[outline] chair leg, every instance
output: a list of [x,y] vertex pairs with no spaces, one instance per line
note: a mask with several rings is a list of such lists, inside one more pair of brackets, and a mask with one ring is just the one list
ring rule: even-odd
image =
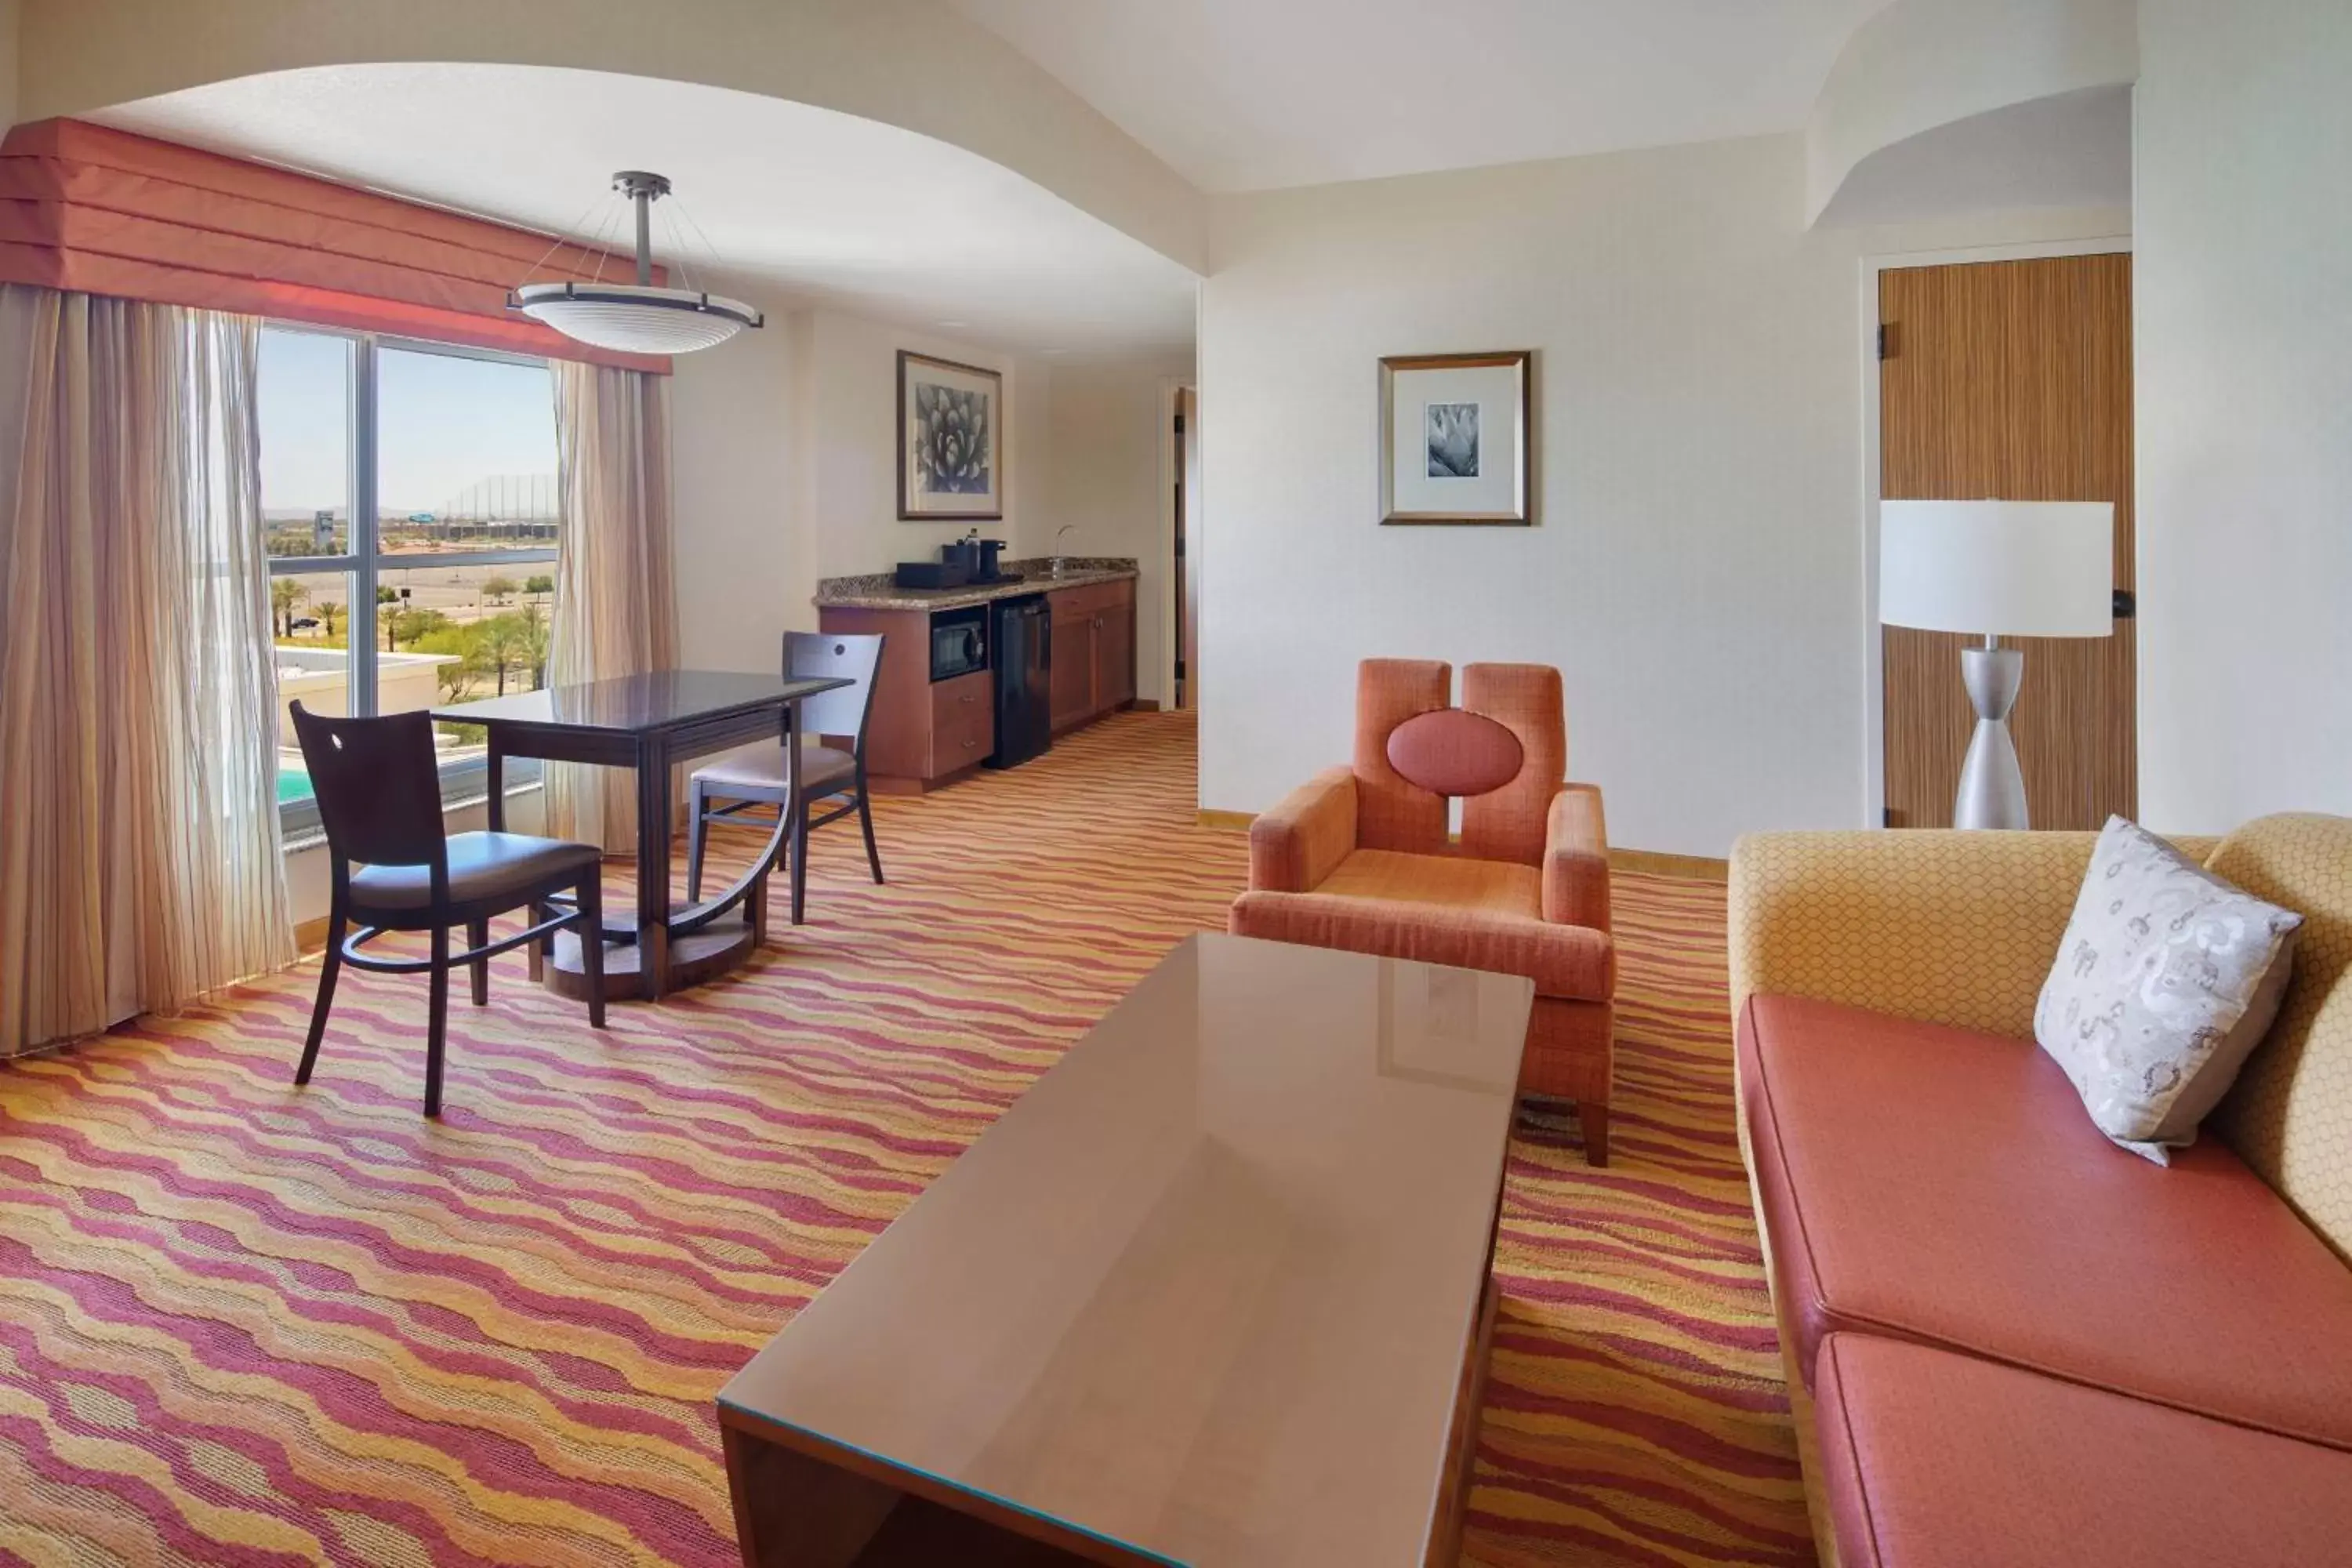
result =
[[1609,1133],[1610,1113],[1608,1107],[1588,1101],[1579,1104],[1577,1112],[1585,1144],[1588,1164],[1596,1168],[1607,1167],[1609,1157]]
[[343,947],[349,921],[340,908],[331,910],[325,959],[314,1004],[313,1016],[295,1079],[297,1086],[310,1082],[320,1047],[343,958]]
[[[476,1007],[487,1005],[489,967],[488,957],[480,957],[470,962],[470,1001]],[[488,945],[489,938],[489,926],[486,918],[467,922],[467,936],[468,947],[477,951]]]
[[[528,977],[534,984],[543,981],[546,957],[551,952],[552,935],[551,931],[525,946],[528,966]],[[548,906],[533,902],[526,910],[527,924],[537,925],[548,918],[550,911]]]
[[440,1114],[445,1055],[450,963],[448,929],[437,927],[432,931],[429,973],[428,1026],[424,1109],[425,1117],[437,1119]]
[[576,889],[577,931],[582,945],[582,967],[587,993],[591,1027],[601,1030],[606,1027],[601,882],[601,868],[592,868]]
[[688,850],[688,896],[689,903],[699,903],[704,858],[708,800],[703,784],[697,780],[691,785]]
[[870,805],[870,795],[866,788],[861,768],[857,790],[857,809],[873,880],[877,885],[885,884],[885,878],[878,853]]
[[805,895],[807,878],[806,863],[808,842],[810,803],[804,795],[799,800],[788,804],[786,808],[792,816],[791,841],[791,872],[792,923],[796,926],[804,923]]

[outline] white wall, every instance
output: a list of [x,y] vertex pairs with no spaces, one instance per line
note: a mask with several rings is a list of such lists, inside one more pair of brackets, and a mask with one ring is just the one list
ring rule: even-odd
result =
[[1191,382],[1195,366],[1190,355],[1110,363],[1057,363],[1052,371],[1049,504],[1054,528],[1028,542],[1034,553],[1054,553],[1053,533],[1066,526],[1060,552],[1076,555],[1134,557],[1138,561],[1137,662],[1139,698],[1166,704],[1171,700],[1173,590],[1172,441],[1171,398],[1175,386]]
[[[1805,231],[1803,138],[1790,135],[1223,199],[1214,203],[1200,353],[1204,470],[1201,805],[1255,812],[1349,750],[1353,665],[1367,655],[1552,663],[1567,682],[1570,774],[1604,784],[1613,841],[1648,850],[1722,856],[1738,832],[1772,826],[1860,826],[1864,817],[1860,258],[1870,253],[2116,233],[2116,213],[1995,215],[1908,230]],[[1388,353],[1536,349],[1539,525],[1532,529],[1379,527],[1376,360]]]
[[2312,0],[2141,0],[2137,127],[2136,353],[2141,800],[2144,816],[2172,830],[2223,830],[2262,812],[2292,808],[2352,812],[2352,5]]
[[721,347],[679,357],[671,387],[675,553],[682,663],[689,668],[765,669],[778,663],[782,632],[815,625],[805,605],[814,574],[811,466],[795,460],[808,416],[805,384],[809,315],[771,313],[764,330],[745,332]]

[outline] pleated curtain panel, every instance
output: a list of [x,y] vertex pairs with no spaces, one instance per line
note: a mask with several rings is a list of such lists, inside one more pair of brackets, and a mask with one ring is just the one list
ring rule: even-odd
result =
[[[560,471],[559,564],[548,681],[558,686],[676,668],[677,661],[667,379],[644,371],[553,361]],[[554,836],[601,845],[608,854],[635,854],[636,802],[634,777],[626,770],[549,763],[544,776],[548,831]]]
[[[295,958],[275,795],[278,705],[258,487],[257,355],[263,317],[547,354],[554,373],[561,454],[560,590],[551,639],[551,679],[563,684],[676,665],[667,358],[597,351],[512,313],[505,291],[518,280],[599,275],[624,263],[576,246],[550,256],[546,237],[102,127],[50,120],[15,127],[0,139],[0,1057],[97,1031],[141,1012],[170,1010]],[[634,789],[620,771],[551,767],[546,789],[552,830],[622,850],[634,845]]]
[[282,868],[275,785],[277,694],[260,511],[255,394],[259,321],[249,317],[10,283],[0,289],[0,1056],[94,1032],[140,1012],[173,1010],[240,978],[288,963],[296,955]]

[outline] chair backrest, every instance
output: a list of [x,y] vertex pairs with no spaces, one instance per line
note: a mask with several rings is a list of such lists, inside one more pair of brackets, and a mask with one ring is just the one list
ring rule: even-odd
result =
[[1444,662],[1372,659],[1360,665],[1353,771],[1358,784],[1358,844],[1363,847],[1435,855],[1454,852],[1448,832],[1448,799],[1465,800],[1461,853],[1474,858],[1541,864],[1549,804],[1565,780],[1565,724],[1561,681],[1557,669],[1533,665],[1471,665],[1464,670],[1462,706],[1451,706],[1452,668]]
[[291,704],[291,715],[331,851],[337,861],[387,866],[430,866],[445,862],[447,847],[430,716],[421,710],[373,718],[341,718],[310,713],[298,700]]
[[809,734],[847,736],[862,746],[886,637],[881,634],[836,634],[786,632],[783,638],[783,674],[786,679],[846,678],[856,684],[814,696],[801,705],[802,727]]

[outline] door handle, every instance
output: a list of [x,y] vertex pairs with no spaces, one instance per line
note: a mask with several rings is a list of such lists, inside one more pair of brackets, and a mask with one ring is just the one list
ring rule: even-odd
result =
[[2136,617],[2136,596],[2131,589],[2117,588],[2113,591],[2112,603],[2112,615],[2115,619],[2132,619]]

